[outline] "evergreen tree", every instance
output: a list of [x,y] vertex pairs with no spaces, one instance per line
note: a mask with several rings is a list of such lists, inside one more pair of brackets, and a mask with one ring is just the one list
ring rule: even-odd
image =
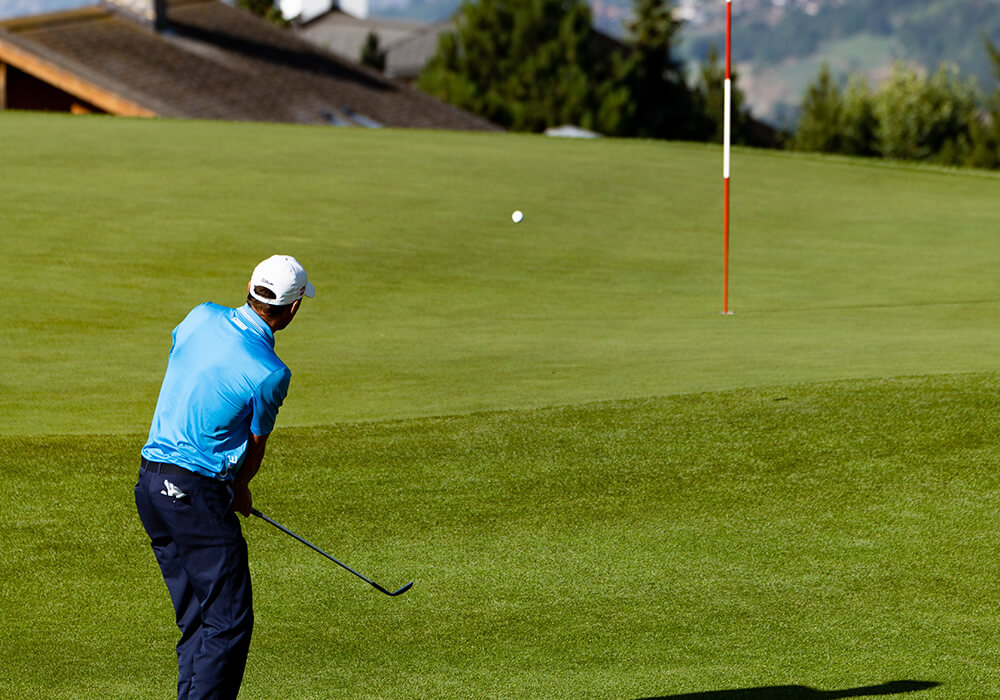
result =
[[877,120],[874,109],[874,98],[866,80],[858,75],[852,75],[843,97],[839,125],[839,152],[850,155],[873,156],[878,154],[875,135]]
[[674,48],[682,22],[674,16],[674,0],[634,0],[634,19],[628,26],[631,53],[624,70],[623,79],[631,94],[631,108],[626,131],[629,135],[658,138],[703,138],[706,126],[695,106],[695,101],[684,77],[683,64],[674,57]]
[[[585,0],[465,0],[456,15],[457,31],[441,35],[437,51],[420,77],[417,85],[423,90],[511,129],[540,131],[550,126],[571,123],[594,129],[600,117],[602,99],[621,99],[621,93],[606,83],[611,78],[609,63],[601,60],[592,53],[591,11]],[[609,119],[614,115],[605,110],[604,117]]]
[[984,35],[983,40],[992,65],[992,71],[997,83],[995,90],[986,100],[985,111],[972,125],[972,136],[973,144],[968,163],[973,166],[996,169],[1000,167],[1000,50]]
[[972,130],[979,111],[979,95],[973,84],[961,80],[956,69],[943,66],[932,78],[924,79],[911,68],[899,63],[889,79],[875,96],[874,109],[877,122],[875,133],[879,151],[885,157],[910,160],[928,160],[945,164],[956,165],[966,163],[972,150]]
[[292,23],[285,19],[280,10],[276,5],[274,0],[236,0],[236,5],[254,14],[283,27],[288,27]]
[[843,141],[840,130],[844,108],[844,102],[840,87],[833,78],[828,65],[824,63],[815,82],[809,86],[802,102],[799,125],[791,145],[796,150],[838,153],[843,149]]
[[378,36],[374,31],[369,31],[360,53],[360,63],[381,72],[385,69],[386,56],[384,51],[380,50],[380,44]]
[[[725,96],[724,91],[725,67],[721,60],[716,46],[712,45],[709,49],[707,60],[701,64],[694,94],[694,106],[695,116],[692,122],[696,131],[695,139],[718,143],[722,143],[724,136],[724,124]],[[736,71],[731,71],[731,140],[733,144],[751,145],[752,140],[748,134],[750,117],[744,106],[745,98],[738,86],[738,75]]]

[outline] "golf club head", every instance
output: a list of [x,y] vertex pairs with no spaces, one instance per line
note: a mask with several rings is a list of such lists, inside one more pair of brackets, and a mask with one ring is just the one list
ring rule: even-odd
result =
[[407,584],[395,592],[391,592],[385,591],[388,595],[393,596],[397,596],[402,594],[409,590],[414,584],[412,581]]

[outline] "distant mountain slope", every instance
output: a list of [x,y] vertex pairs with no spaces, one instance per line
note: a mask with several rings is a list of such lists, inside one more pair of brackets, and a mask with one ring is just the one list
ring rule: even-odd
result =
[[[842,78],[855,71],[867,75],[874,84],[887,76],[894,62],[901,59],[933,73],[943,61],[957,64],[964,75],[975,75],[981,86],[992,89],[994,81],[981,36],[986,35],[1000,45],[1000,0],[734,0],[733,56],[748,103],[756,116],[785,125],[793,124],[804,91],[825,61]],[[692,68],[706,58],[712,44],[722,50],[724,42],[724,0],[680,0],[675,4],[686,20],[679,52]],[[376,13],[434,22],[448,16],[459,6],[461,0],[372,0]],[[606,32],[622,37],[631,6],[630,0],[591,0],[596,26]]]
[[87,5],[96,4],[98,0],[0,0],[0,19],[7,19],[13,17],[26,16],[69,9]]
[[[741,86],[747,94],[747,101],[757,116],[778,121],[791,120],[804,92],[824,61],[841,78],[852,72],[865,73],[874,84],[889,74],[893,62],[903,60],[932,73],[944,62],[957,64],[963,75],[976,77],[982,87],[993,89],[995,82],[981,37],[987,36],[1000,45],[1000,2],[993,0],[831,0],[787,6],[780,10],[773,5],[768,11],[740,12],[734,16],[733,39],[733,60],[738,63]],[[681,53],[691,64],[704,58],[713,44],[721,48],[725,40],[721,15],[699,24],[691,23],[685,29]]]

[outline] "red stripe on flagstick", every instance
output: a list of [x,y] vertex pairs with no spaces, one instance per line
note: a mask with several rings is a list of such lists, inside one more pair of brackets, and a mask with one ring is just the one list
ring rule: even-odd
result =
[[728,303],[729,281],[729,200],[730,182],[729,178],[724,178],[724,248],[725,252],[724,257],[724,314],[729,314]]

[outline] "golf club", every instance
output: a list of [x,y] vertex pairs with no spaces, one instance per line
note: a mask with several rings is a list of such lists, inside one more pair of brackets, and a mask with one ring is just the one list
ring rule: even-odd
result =
[[324,556],[356,576],[360,578],[384,594],[391,596],[397,596],[402,594],[409,590],[413,585],[412,581],[395,592],[391,592],[343,563],[269,517],[265,515],[255,508],[251,508],[251,514],[266,521],[280,530]]

